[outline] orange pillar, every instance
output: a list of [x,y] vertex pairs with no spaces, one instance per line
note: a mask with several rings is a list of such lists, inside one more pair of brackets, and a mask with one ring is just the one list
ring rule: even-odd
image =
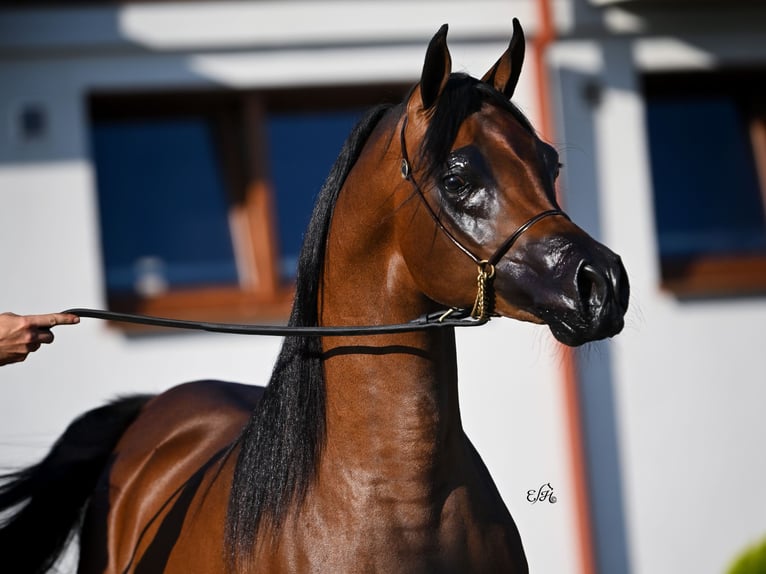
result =
[[[571,462],[572,481],[575,497],[576,531],[579,553],[581,574],[597,574],[590,503],[587,462],[578,387],[578,376],[575,351],[571,348],[559,343],[558,347],[561,358],[561,379],[565,410],[566,422],[565,427],[567,432]],[[550,142],[556,142],[547,66],[545,60],[546,50],[556,37],[549,0],[538,0],[539,15],[539,29],[535,41],[535,62],[540,119],[540,131],[543,138]]]

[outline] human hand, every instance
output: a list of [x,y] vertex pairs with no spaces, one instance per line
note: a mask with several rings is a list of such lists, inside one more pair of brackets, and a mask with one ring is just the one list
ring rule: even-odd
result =
[[79,317],[66,313],[57,313],[37,315],[29,315],[23,316],[8,312],[0,314],[0,366],[18,362],[24,361],[29,353],[36,351],[43,344],[48,344],[55,340],[51,328],[57,325],[68,324],[75,324],[79,322]]

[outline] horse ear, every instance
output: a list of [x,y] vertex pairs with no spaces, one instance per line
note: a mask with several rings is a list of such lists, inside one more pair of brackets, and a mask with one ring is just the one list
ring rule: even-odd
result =
[[428,46],[420,82],[420,90],[422,103],[425,110],[431,108],[440,96],[449,78],[451,71],[451,58],[446,40],[448,25],[444,24],[434,36]]
[[495,64],[483,77],[482,81],[489,84],[502,93],[509,99],[512,97],[520,75],[525,53],[525,43],[524,34],[518,19],[513,18],[513,32],[509,46],[500,58]]

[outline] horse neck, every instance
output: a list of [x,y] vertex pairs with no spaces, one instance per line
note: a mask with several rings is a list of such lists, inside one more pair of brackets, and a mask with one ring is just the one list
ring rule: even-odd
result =
[[[418,468],[432,483],[434,469],[447,462],[459,444],[462,433],[458,403],[455,341],[452,329],[414,333],[361,337],[325,338],[323,342],[327,401],[327,449],[324,456],[342,458],[344,467],[353,466],[378,478],[388,473],[407,474]],[[398,139],[390,135],[398,124],[395,117],[383,121],[373,134],[346,181],[337,201],[329,234],[320,300],[320,322],[325,325],[382,324],[405,322],[433,309],[434,304],[418,290],[397,247],[393,217],[402,199],[393,187],[406,184],[399,173]]]

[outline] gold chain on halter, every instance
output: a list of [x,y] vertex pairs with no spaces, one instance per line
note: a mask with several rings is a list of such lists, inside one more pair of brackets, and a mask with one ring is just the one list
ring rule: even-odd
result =
[[491,283],[495,275],[495,267],[486,260],[481,260],[478,265],[477,290],[477,294],[475,302],[470,315],[475,319],[486,319],[493,311],[493,294],[491,288]]

